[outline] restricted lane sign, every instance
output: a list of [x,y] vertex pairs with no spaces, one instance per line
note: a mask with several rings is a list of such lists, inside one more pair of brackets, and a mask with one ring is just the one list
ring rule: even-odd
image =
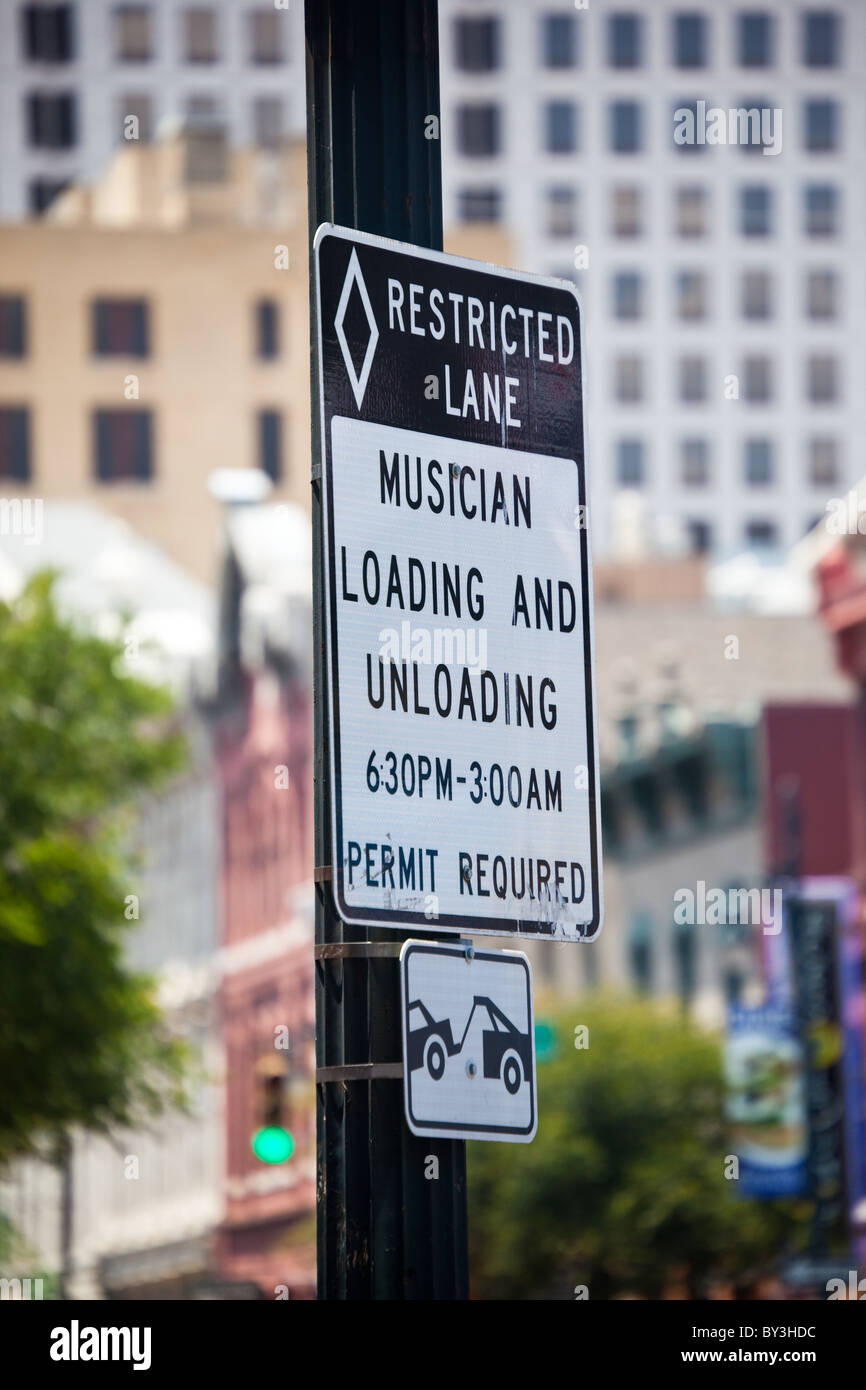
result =
[[591,581],[584,440],[581,312],[573,287],[325,224],[315,237],[329,687],[331,703],[332,879],[337,911],[347,923],[592,940],[602,925],[600,829],[595,712]]
[[531,1142],[537,1128],[536,1077],[531,967],[524,953],[510,950],[475,951],[470,944],[443,945],[409,939],[400,953],[405,1114],[409,1128],[417,1135],[519,1142]]

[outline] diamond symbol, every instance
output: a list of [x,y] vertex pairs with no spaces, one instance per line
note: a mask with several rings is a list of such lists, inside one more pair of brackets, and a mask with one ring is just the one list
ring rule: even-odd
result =
[[[366,285],[359,264],[356,251],[353,247],[335,318],[336,333],[358,408],[361,408],[379,335]],[[371,334],[366,350],[360,376],[356,372],[343,326],[350,297],[354,286],[358,288]]]

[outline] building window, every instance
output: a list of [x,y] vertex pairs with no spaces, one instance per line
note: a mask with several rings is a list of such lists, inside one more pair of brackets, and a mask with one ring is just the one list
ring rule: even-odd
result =
[[23,358],[27,353],[27,329],[26,306],[24,298],[19,295],[0,294],[0,358]]
[[636,153],[642,149],[642,108],[639,102],[624,100],[611,102],[609,109],[610,148],[617,153]]
[[637,68],[642,60],[642,21],[640,15],[633,13],[617,13],[608,17],[608,61],[610,66],[616,68]]
[[27,4],[22,9],[22,47],[23,55],[27,61],[51,64],[65,63],[74,60],[74,13],[72,4]]
[[542,63],[546,68],[557,69],[566,69],[574,67],[577,61],[576,42],[577,34],[575,16],[566,14],[550,14],[542,16],[541,22],[542,50]]
[[748,270],[743,272],[741,283],[741,309],[743,318],[747,320],[768,320],[772,315],[772,282],[770,274],[764,270]]
[[458,200],[460,221],[472,223],[476,222],[495,223],[501,219],[501,194],[499,189],[494,187],[472,187],[461,189]]
[[707,278],[703,271],[689,270],[678,272],[675,278],[676,312],[679,319],[686,321],[698,321],[704,319],[707,313]]
[[817,437],[810,440],[808,446],[809,468],[809,480],[812,485],[821,487],[834,486],[840,481],[840,473],[837,440],[827,437]]
[[221,118],[221,100],[213,94],[190,94],[186,100],[186,111],[189,121],[198,125],[212,124]]
[[283,474],[282,461],[282,416],[277,410],[263,409],[258,413],[258,466],[276,483],[280,482]]
[[51,205],[65,190],[68,186],[69,181],[65,179],[36,178],[29,183],[29,202],[30,210],[33,215],[39,215],[47,210]]
[[673,61],[678,68],[701,68],[706,66],[707,32],[707,21],[704,15],[696,13],[684,13],[673,16]]
[[52,149],[72,148],[77,143],[77,116],[76,97],[74,93],[31,94],[27,100],[29,144],[33,147]]
[[691,553],[695,555],[701,555],[706,553],[710,550],[712,543],[712,528],[706,520],[692,518],[686,521],[686,527]]
[[827,354],[814,354],[807,359],[807,393],[809,401],[814,404],[827,404],[835,402],[838,398],[838,366],[836,358]]
[[136,140],[142,143],[149,143],[153,138],[153,109],[151,97],[146,94],[130,94],[119,97],[119,112],[120,138],[127,140]]
[[187,8],[182,14],[184,51],[186,62],[196,64],[212,64],[218,60],[217,34],[217,17],[214,9],[202,7]]
[[576,152],[577,144],[577,111],[573,102],[557,100],[546,103],[544,110],[544,140],[546,153],[565,154]]
[[837,191],[834,187],[826,185],[808,185],[805,190],[805,233],[811,237],[825,237],[837,235],[838,230],[838,202]]
[[679,398],[683,403],[690,404],[704,402],[707,397],[707,377],[706,362],[703,357],[694,355],[687,355],[680,358],[679,365]]
[[679,187],[676,192],[676,214],[678,235],[685,238],[703,237],[706,233],[708,204],[707,191],[703,186],[694,186]]
[[500,46],[501,28],[499,18],[462,18],[455,21],[455,60],[457,69],[468,72],[488,72],[496,70],[501,64]]
[[681,471],[682,481],[685,486],[694,487],[706,486],[710,482],[709,459],[709,448],[706,440],[699,438],[691,438],[681,441]]
[[458,138],[460,153],[470,157],[489,157],[497,155],[500,150],[500,110],[497,105],[490,103],[459,106],[457,113]]
[[152,435],[151,411],[143,409],[98,409],[93,414],[95,475],[99,481],[150,480],[153,476]]
[[840,20],[836,12],[825,10],[805,12],[803,16],[803,46],[802,57],[804,65],[808,67],[833,67],[838,65]]
[[284,134],[283,117],[283,102],[278,96],[263,96],[255,99],[253,105],[254,141],[260,149],[277,149],[281,146]]
[[752,185],[740,189],[740,228],[742,236],[751,237],[762,237],[771,235],[772,201],[771,190],[765,186]]
[[[701,139],[702,121],[696,100],[680,99],[673,103],[671,118],[671,140],[672,148],[677,154],[694,155],[703,154],[709,146]],[[685,122],[683,113],[690,113],[692,122]]]
[[619,440],[617,446],[616,470],[618,483],[621,487],[641,487],[645,480],[644,453],[644,446],[642,440],[630,438]]
[[730,965],[725,967],[722,973],[722,981],[725,1000],[729,1006],[738,1004],[742,1001],[746,982],[742,969]]
[[816,320],[834,320],[837,315],[837,276],[833,270],[812,270],[807,273],[806,286],[806,313],[808,318]]
[[616,318],[622,320],[637,320],[643,316],[643,282],[640,273],[629,271],[622,271],[615,274],[613,282],[613,311]]
[[744,448],[745,480],[750,486],[770,486],[774,480],[774,466],[772,441],[766,438],[751,438],[746,440]]
[[185,151],[186,157],[185,177],[189,185],[201,185],[224,182],[228,174],[228,140],[225,128],[217,124],[209,125],[205,122],[199,125],[193,125],[187,130]]
[[673,941],[677,993],[684,1008],[690,1003],[695,993],[697,974],[697,958],[696,929],[693,924],[675,924]]
[[773,522],[766,520],[754,520],[747,523],[744,530],[745,538],[747,545],[757,548],[770,548],[775,547],[777,540],[777,529]]
[[260,8],[252,10],[249,15],[249,43],[250,61],[256,65],[275,65],[284,62],[283,41],[284,27],[282,21],[283,12],[276,10],[273,6],[269,8]]
[[641,189],[633,186],[616,186],[611,190],[612,230],[615,236],[629,238],[639,236],[643,228],[642,201]]
[[815,99],[804,102],[804,148],[810,152],[822,153],[834,151],[838,145],[838,107],[835,101],[827,99]]
[[639,993],[647,994],[651,992],[653,973],[653,959],[652,946],[653,926],[651,916],[640,910],[634,916],[630,924],[628,940],[628,946],[632,976],[635,987]]
[[640,357],[632,355],[618,357],[615,366],[615,391],[616,399],[621,403],[632,404],[641,402],[644,397],[644,383],[643,362]]
[[122,5],[115,12],[115,42],[117,59],[122,62],[148,62],[153,56],[153,38],[152,15],[150,7],[145,5]]
[[1,405],[0,410],[0,479],[23,482],[29,481],[31,474],[30,449],[30,418],[28,408],[23,406],[11,406]]
[[257,356],[262,359],[273,359],[279,356],[279,307],[275,300],[266,299],[259,302],[255,307],[256,339],[256,346]]
[[750,403],[769,403],[773,395],[773,381],[772,364],[769,358],[764,355],[751,355],[744,359],[743,369],[744,387],[743,391],[744,399]]
[[738,54],[740,66],[759,69],[773,64],[774,39],[774,24],[773,17],[765,12],[750,11],[741,13],[737,18],[738,34]]
[[547,189],[546,202],[547,215],[546,224],[547,235],[551,237],[569,237],[577,235],[578,227],[576,190],[567,186],[555,186]]
[[[737,116],[735,129],[737,146],[744,155],[762,154],[773,147],[773,137],[781,142],[781,127],[776,116],[772,102],[767,98],[762,96],[743,97],[736,106]],[[765,123],[768,127],[765,139]]]
[[147,357],[149,353],[149,322],[148,305],[145,300],[127,299],[97,299],[92,305],[92,352],[98,356],[126,356]]

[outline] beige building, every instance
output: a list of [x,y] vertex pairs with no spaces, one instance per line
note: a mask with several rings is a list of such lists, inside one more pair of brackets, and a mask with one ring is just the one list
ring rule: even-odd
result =
[[188,135],[158,145],[121,151],[100,185],[68,192],[46,219],[0,227],[0,491],[23,496],[90,500],[122,517],[202,579],[214,579],[219,506],[208,493],[207,478],[217,467],[263,467],[274,477],[274,499],[308,501],[308,360],[305,176],[303,148],[291,147],[278,154],[230,152]]
[[[120,152],[97,185],[69,190],[42,220],[0,226],[0,495],[89,500],[125,519],[199,577],[213,581],[220,533],[219,505],[208,492],[208,477],[217,468],[263,468],[275,481],[271,500],[309,501],[309,351],[305,149],[300,141],[273,152],[228,149],[214,131],[189,129],[155,146],[131,145]],[[467,255],[508,261],[509,249],[500,233],[469,226],[451,248]]]

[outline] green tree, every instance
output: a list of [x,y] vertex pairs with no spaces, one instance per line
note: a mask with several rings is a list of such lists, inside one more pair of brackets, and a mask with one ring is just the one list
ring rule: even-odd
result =
[[171,725],[171,701],[165,692],[123,673],[122,648],[79,629],[57,613],[51,575],[38,575],[12,603],[0,605],[0,1163],[25,1152],[42,1151],[73,1124],[95,1129],[128,1124],[180,1098],[185,1051],[163,1025],[150,980],[128,967],[123,938],[131,925],[123,913],[132,867],[129,850],[134,798],[172,774],[183,762],[183,739]]
[[[555,1018],[560,1045],[554,1060],[539,1066],[539,1125],[532,1144],[474,1143],[469,1154],[470,1241],[473,1294],[488,1298],[574,1297],[574,1288],[584,1284],[593,1300],[628,1294],[657,1298],[674,1280],[683,1280],[693,1297],[707,1278],[743,1280],[768,1272],[787,1245],[800,1243],[806,1210],[790,1202],[756,1202],[738,1197],[736,1181],[725,1178],[725,1155],[731,1152],[724,1117],[724,1090],[719,1039],[652,1004],[594,997]],[[574,1047],[576,1025],[588,1026],[588,1048]]]

